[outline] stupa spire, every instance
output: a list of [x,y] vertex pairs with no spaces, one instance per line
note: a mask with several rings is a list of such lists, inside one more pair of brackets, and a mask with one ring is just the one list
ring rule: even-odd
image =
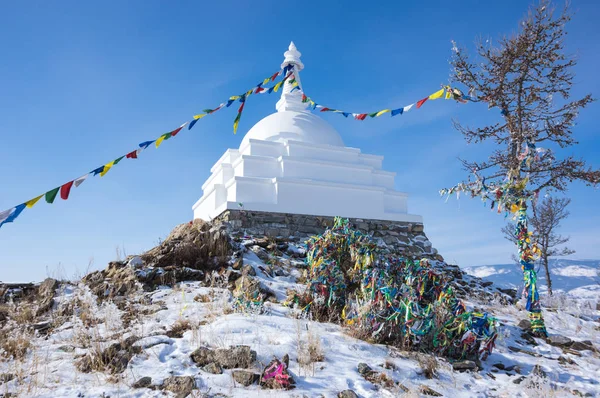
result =
[[283,88],[280,100],[276,103],[276,108],[278,112],[289,111],[306,111],[307,107],[307,104],[302,102],[303,89],[300,78],[299,72],[304,69],[304,65],[300,59],[301,54],[297,49],[293,41],[292,41],[284,55],[284,60],[280,67],[283,68],[289,65],[293,65],[294,78],[297,83],[297,89],[295,89],[296,85],[289,82],[294,80],[291,78],[287,80]]

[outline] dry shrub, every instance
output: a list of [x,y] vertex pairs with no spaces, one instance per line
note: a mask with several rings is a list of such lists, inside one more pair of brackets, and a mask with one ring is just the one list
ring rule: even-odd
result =
[[314,375],[315,363],[325,361],[325,355],[321,345],[321,339],[307,327],[306,335],[306,339],[303,338],[304,333],[302,331],[301,322],[298,322],[297,327],[297,338],[298,362],[301,368],[305,370],[311,370]]
[[423,373],[423,375],[429,379],[431,379],[437,376],[437,372],[439,364],[437,360],[434,356],[429,355],[419,354],[417,358],[419,365]]
[[179,319],[173,324],[173,325],[170,330],[166,332],[166,336],[173,338],[179,338],[183,337],[184,332],[193,328],[189,320]]
[[4,331],[0,335],[0,352],[2,356],[8,359],[13,359],[15,360],[22,359],[26,354],[31,345],[32,336],[16,330],[9,331]]

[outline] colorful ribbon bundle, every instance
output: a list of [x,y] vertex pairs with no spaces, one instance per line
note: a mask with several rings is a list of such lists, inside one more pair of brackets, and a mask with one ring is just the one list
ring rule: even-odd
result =
[[[464,103],[471,99],[469,96],[463,94],[460,90],[446,86],[430,95],[416,102],[406,106],[394,109],[385,109],[374,112],[364,113],[356,113],[348,112],[321,105],[317,103],[311,98],[303,94],[302,101],[309,104],[311,109],[315,110],[318,109],[322,112],[331,112],[340,114],[345,117],[351,116],[356,120],[364,120],[368,117],[372,118],[379,117],[389,112],[392,116],[401,115],[415,107],[417,109],[421,108],[424,103],[429,100],[434,100],[442,98],[449,99],[453,99],[459,102]],[[296,89],[300,89],[299,87],[295,87],[292,91]]]
[[[509,170],[503,184],[486,184],[484,179],[480,179],[475,171],[476,181],[468,184],[461,183],[451,188],[441,190],[440,194],[449,196],[456,193],[458,198],[461,192],[467,192],[473,197],[481,197],[485,204],[490,199],[492,209],[497,205],[497,213],[505,212],[505,218],[510,213],[514,214],[517,219],[515,234],[520,262],[524,275],[524,294],[527,300],[526,305],[534,334],[541,336],[547,335],[543,320],[537,287],[537,274],[534,268],[534,262],[540,251],[536,244],[531,241],[532,232],[528,232],[527,213],[527,201],[531,200],[535,204],[539,196],[539,191],[530,191],[526,189],[529,178],[527,174],[522,178],[516,178],[519,174],[518,170]],[[533,163],[540,160],[551,153],[542,148],[537,148],[533,142],[524,142],[522,151],[518,156],[519,168],[527,173]]]
[[[236,132],[245,102],[249,96],[253,94],[277,92],[289,77],[293,75],[293,66],[290,65],[279,71],[264,79],[254,87],[243,94],[239,96],[231,96],[228,101],[213,109],[205,109],[202,114],[195,115],[191,121],[184,123],[177,128],[160,136],[156,140],[145,141],[139,144],[139,147],[75,179],[65,183],[47,192],[5,211],[0,212],[0,227],[5,224],[13,222],[27,208],[32,208],[43,196],[48,204],[53,204],[59,193],[62,200],[68,200],[73,186],[78,187],[90,176],[97,176],[104,177],[110,169],[118,164],[124,159],[137,159],[141,152],[153,144],[157,148],[165,141],[176,136],[186,125],[189,130],[202,118],[232,104],[237,100],[241,103],[237,116],[234,122],[234,133]],[[281,75],[285,76],[283,80],[268,88],[262,87],[274,81]]]
[[384,257],[371,237],[351,228],[347,220],[336,218],[335,225],[321,236],[313,237],[307,242],[308,248],[307,262],[309,266],[308,285],[304,293],[292,292],[287,301],[287,305],[298,304],[305,311],[318,318],[337,319],[380,343],[396,344],[405,347],[417,346],[426,347],[439,354],[454,358],[487,357],[493,348],[496,335],[496,319],[486,314],[467,312],[464,304],[456,297],[443,274],[434,269],[426,259],[419,261]]

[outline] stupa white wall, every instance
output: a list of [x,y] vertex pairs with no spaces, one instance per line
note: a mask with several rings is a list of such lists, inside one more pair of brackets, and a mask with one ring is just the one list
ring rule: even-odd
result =
[[[238,149],[228,149],[211,169],[211,175],[203,185],[203,196],[193,205],[194,217],[209,221],[228,209],[247,210],[397,221],[422,222],[422,217],[407,213],[407,194],[394,190],[395,173],[382,170],[383,156],[364,154],[358,149],[345,147],[342,138],[335,129],[321,118],[311,113],[301,101],[302,90],[293,90],[287,82],[277,105],[277,112],[264,118],[248,131]],[[296,81],[300,82],[299,72],[303,67],[299,54],[292,42],[282,65],[294,64]]]

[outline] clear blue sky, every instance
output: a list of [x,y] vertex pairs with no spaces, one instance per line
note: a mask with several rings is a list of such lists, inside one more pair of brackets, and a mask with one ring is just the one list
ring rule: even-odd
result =
[[[377,2],[292,2],[270,1],[234,2],[82,1],[38,2],[4,2],[0,16],[0,182],[0,212],[81,175],[178,126],[197,113],[247,89],[278,69],[290,40],[296,43],[306,67],[301,76],[306,93],[322,104],[354,112],[406,105],[435,91],[448,80],[451,39],[471,47],[478,35],[493,39],[515,30],[527,6],[525,1],[483,2],[479,1]],[[149,149],[137,160],[124,160],[103,178],[91,178],[72,192],[68,202],[58,198],[52,206],[42,201],[0,229],[0,281],[38,281],[59,268],[66,278],[85,270],[91,260],[94,268],[102,268],[116,256],[116,247],[131,255],[151,248],[176,225],[192,219],[191,205],[202,195],[201,187],[212,165],[228,147],[237,147],[247,129],[274,110],[276,95],[250,98],[236,135],[231,134],[235,110],[228,109],[201,120],[191,131],[185,131],[157,149]],[[451,126],[452,116],[471,125],[500,116],[483,105],[436,101],[396,118],[385,117],[359,122],[333,114],[322,115],[340,131],[347,145],[385,156],[384,168],[397,172],[396,187],[410,194],[409,211],[423,215],[427,234],[446,259],[464,265],[510,262],[511,247],[498,231],[505,218],[483,208],[479,199],[440,200],[438,189],[454,184],[464,177],[457,156],[484,157],[484,149],[467,144]],[[577,13],[569,28],[567,48],[579,57],[575,93],[600,93],[598,74],[600,6],[596,1],[572,1]],[[577,258],[599,258],[600,191],[575,184],[571,189],[571,215],[561,231],[572,236]],[[575,132],[581,144],[570,151],[599,167],[600,136],[597,125],[600,103],[595,103],[580,116]]]

